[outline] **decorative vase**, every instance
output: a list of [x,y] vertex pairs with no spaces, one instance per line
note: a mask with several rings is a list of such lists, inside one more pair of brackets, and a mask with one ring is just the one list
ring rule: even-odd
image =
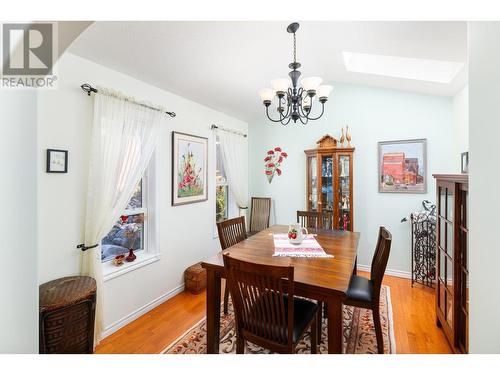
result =
[[267,174],[267,177],[270,184],[274,176],[274,174]]
[[129,251],[129,253],[127,257],[125,258],[127,262],[132,262],[136,259],[136,255],[134,253],[132,248],[130,248]]
[[349,127],[350,126],[346,125],[346,139],[348,143],[347,146],[349,148],[351,148],[351,135],[349,133]]
[[344,127],[342,127],[342,131],[340,141],[340,147],[344,147],[345,138],[344,131]]

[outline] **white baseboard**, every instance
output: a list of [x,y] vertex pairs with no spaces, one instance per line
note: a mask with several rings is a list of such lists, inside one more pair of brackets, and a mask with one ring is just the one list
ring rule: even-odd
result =
[[[390,269],[386,269],[385,274],[391,276],[399,277],[402,278],[411,279],[411,272]],[[358,264],[357,267],[358,270],[363,271],[370,272],[371,267],[367,265],[362,265]]]
[[140,308],[131,313],[105,328],[102,334],[102,339],[110,335],[126,325],[137,319],[154,308],[158,306],[169,299],[180,293],[184,290],[184,283],[177,287],[152,301]]

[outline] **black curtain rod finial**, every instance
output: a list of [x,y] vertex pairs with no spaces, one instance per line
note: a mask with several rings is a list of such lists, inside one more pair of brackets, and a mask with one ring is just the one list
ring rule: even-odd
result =
[[82,90],[86,92],[88,96],[90,96],[92,92],[97,93],[97,89],[88,84],[82,84],[81,86]]

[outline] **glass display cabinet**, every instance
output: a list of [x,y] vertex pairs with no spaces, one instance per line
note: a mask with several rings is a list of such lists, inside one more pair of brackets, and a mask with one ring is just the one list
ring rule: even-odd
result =
[[306,206],[308,211],[327,212],[331,212],[333,219],[332,223],[333,229],[352,231],[354,227],[353,196],[353,158],[354,148],[338,147],[338,141],[329,135],[326,135],[317,142],[318,147],[314,149],[305,150],[307,171]]
[[449,342],[456,353],[468,353],[468,313],[469,309],[468,274],[468,174],[450,175],[439,175],[432,175],[436,178],[437,198],[436,259],[437,268],[436,311],[437,325],[442,328]]

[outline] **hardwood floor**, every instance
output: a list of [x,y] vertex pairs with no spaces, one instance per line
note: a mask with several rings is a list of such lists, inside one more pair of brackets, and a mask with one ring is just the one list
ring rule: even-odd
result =
[[[205,313],[205,292],[195,296],[187,292],[182,292],[105,339],[100,343],[95,352],[100,354],[159,353],[174,340],[204,317]],[[417,354],[436,353],[452,353],[450,348],[442,331],[435,326],[434,290],[416,284],[412,289],[410,280],[391,276],[385,276],[383,284],[390,286],[397,353]],[[368,276],[365,271],[358,274]]]

